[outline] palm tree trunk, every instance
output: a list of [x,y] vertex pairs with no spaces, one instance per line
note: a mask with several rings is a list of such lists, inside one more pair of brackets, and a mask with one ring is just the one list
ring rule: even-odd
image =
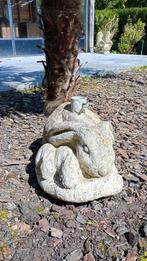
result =
[[45,40],[44,48],[46,60],[44,64],[45,71],[44,84],[47,92],[47,109],[50,114],[57,106],[63,102],[68,100],[71,96],[75,87],[78,76],[79,68],[79,61],[77,57],[78,55],[79,41],[81,34],[81,11],[80,13],[81,1],[79,0],[42,0],[41,9],[41,13],[43,25],[44,38]]

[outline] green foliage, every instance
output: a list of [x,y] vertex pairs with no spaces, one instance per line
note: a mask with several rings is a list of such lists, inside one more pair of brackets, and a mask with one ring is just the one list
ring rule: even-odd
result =
[[124,8],[127,1],[128,0],[103,0],[99,1],[101,0],[96,0],[95,4],[95,8],[101,10],[107,8],[111,8],[109,9],[114,8]]
[[132,20],[129,20],[127,24],[125,25],[124,32],[121,37],[120,42],[118,45],[118,48],[121,53],[127,53],[125,54],[133,53],[134,45],[144,36],[145,30],[144,32],[145,23],[142,22],[140,18],[134,25],[132,22]]
[[143,257],[142,255],[138,260],[139,261],[147,261],[147,252],[145,252]]
[[7,220],[9,218],[9,214],[7,210],[1,210],[0,213],[0,220]]
[[[147,66],[145,65],[143,66],[133,67],[132,70],[142,70],[142,71],[147,69]],[[147,174],[147,169],[145,167],[145,174]]]
[[[96,11],[95,22],[95,41],[97,37],[96,38],[97,33],[101,31],[101,32],[105,32],[109,31],[111,34],[111,39],[112,39],[117,31],[118,27],[118,22],[119,20],[118,15],[113,12],[113,10],[107,9],[108,10],[103,11],[105,10],[100,11]],[[96,44],[96,41],[95,42]]]
[[96,0],[95,3],[95,8],[100,10],[108,8],[112,8],[112,9],[116,8],[117,9],[121,9],[127,7],[127,8],[134,7],[147,7],[147,0],[103,0],[99,1],[101,0]]
[[126,7],[147,7],[147,0],[127,0]]
[[114,10],[105,9],[107,10],[100,10],[102,11],[96,10],[95,13],[95,27],[96,31],[102,31],[104,28],[106,23],[111,19],[112,19],[115,14],[116,13],[112,11]]
[[41,86],[37,86],[39,87],[33,87],[28,89],[20,90],[19,92],[23,94],[32,94],[41,93],[43,89],[43,87]]
[[96,32],[97,30],[98,25],[100,28],[102,27],[104,22],[112,19],[112,16],[113,18],[115,14],[118,18],[119,16],[119,29],[120,33],[122,33],[127,22],[129,18],[131,19],[133,23],[135,23],[140,19],[144,22],[146,22],[147,20],[147,8],[126,8],[124,9],[114,9],[96,10],[95,13],[95,28]]
[[39,9],[41,5],[41,0],[36,0],[36,5]]
[[[112,49],[118,50],[118,44],[120,40],[120,38],[123,32],[124,32],[124,28],[127,23],[129,18],[131,19],[133,24],[136,23],[140,18],[145,24],[147,21],[147,8],[128,8],[124,9],[121,9],[115,10],[119,16],[119,28],[117,33],[114,39],[113,40],[113,47]],[[140,54],[141,50],[141,45],[136,52]],[[147,39],[147,28],[146,26],[146,31],[145,36]]]
[[124,26],[127,22],[129,18],[131,19],[133,23],[135,23],[140,19],[144,22],[146,22],[147,20],[147,8],[128,8],[124,9],[120,9],[114,11],[119,15],[120,20],[121,28],[124,28]]
[[[143,21],[141,22],[147,23],[147,8],[143,7],[145,8],[134,8],[116,9],[110,9],[100,10],[96,10],[95,15],[95,36],[96,38],[96,33],[98,30],[98,26],[97,22],[98,18],[102,21],[101,16],[105,17],[110,17],[110,20],[116,13],[119,18],[119,20],[118,29],[116,34],[113,39],[113,45],[112,50],[118,51],[118,44],[120,40],[121,36],[124,31],[124,28],[127,23],[129,18],[131,19],[133,24],[135,23],[140,19]],[[138,53],[140,53],[141,49],[141,47],[138,48]],[[146,39],[147,37],[147,25],[146,27]],[[99,22],[99,23],[101,27],[101,22]],[[147,49],[146,45],[144,49]]]

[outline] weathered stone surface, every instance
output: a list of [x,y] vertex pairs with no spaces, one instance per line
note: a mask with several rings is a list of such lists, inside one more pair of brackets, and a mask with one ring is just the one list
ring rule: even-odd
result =
[[65,103],[60,106],[52,113],[48,119],[44,129],[44,144],[38,152],[36,159],[36,172],[38,181],[43,190],[52,196],[59,199],[70,202],[85,202],[115,194],[121,191],[123,186],[122,177],[118,175],[117,170],[114,164],[115,157],[113,149],[113,141],[114,141],[111,124],[108,122],[101,121],[98,116],[87,108],[84,109],[84,113],[79,114],[70,110],[70,103]]

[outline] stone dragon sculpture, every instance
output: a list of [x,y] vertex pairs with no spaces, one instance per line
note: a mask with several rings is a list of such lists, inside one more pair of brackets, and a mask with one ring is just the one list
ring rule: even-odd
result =
[[110,123],[105,121],[101,121],[98,116],[87,108],[81,109],[78,111],[72,111],[71,103],[64,103],[57,108],[49,117],[44,128],[43,141],[44,145],[39,150],[36,159],[36,172],[38,181],[43,190],[53,197],[63,201],[79,203],[81,202],[85,202],[119,193],[122,189],[123,184],[122,177],[118,174],[114,163],[115,157],[113,149],[113,144],[114,140],[112,132],[112,127]]

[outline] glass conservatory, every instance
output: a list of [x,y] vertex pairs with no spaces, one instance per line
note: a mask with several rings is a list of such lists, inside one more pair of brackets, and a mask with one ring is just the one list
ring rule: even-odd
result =
[[[30,55],[41,54],[42,52],[41,48],[39,48],[43,43],[43,38],[40,31],[39,26],[39,20],[40,4],[41,0],[0,0],[0,55],[1,57],[21,55]],[[83,20],[83,35],[80,42],[81,47],[87,50],[88,46],[88,33],[89,27],[88,23],[89,11],[89,4],[91,0],[83,0],[82,8]]]

